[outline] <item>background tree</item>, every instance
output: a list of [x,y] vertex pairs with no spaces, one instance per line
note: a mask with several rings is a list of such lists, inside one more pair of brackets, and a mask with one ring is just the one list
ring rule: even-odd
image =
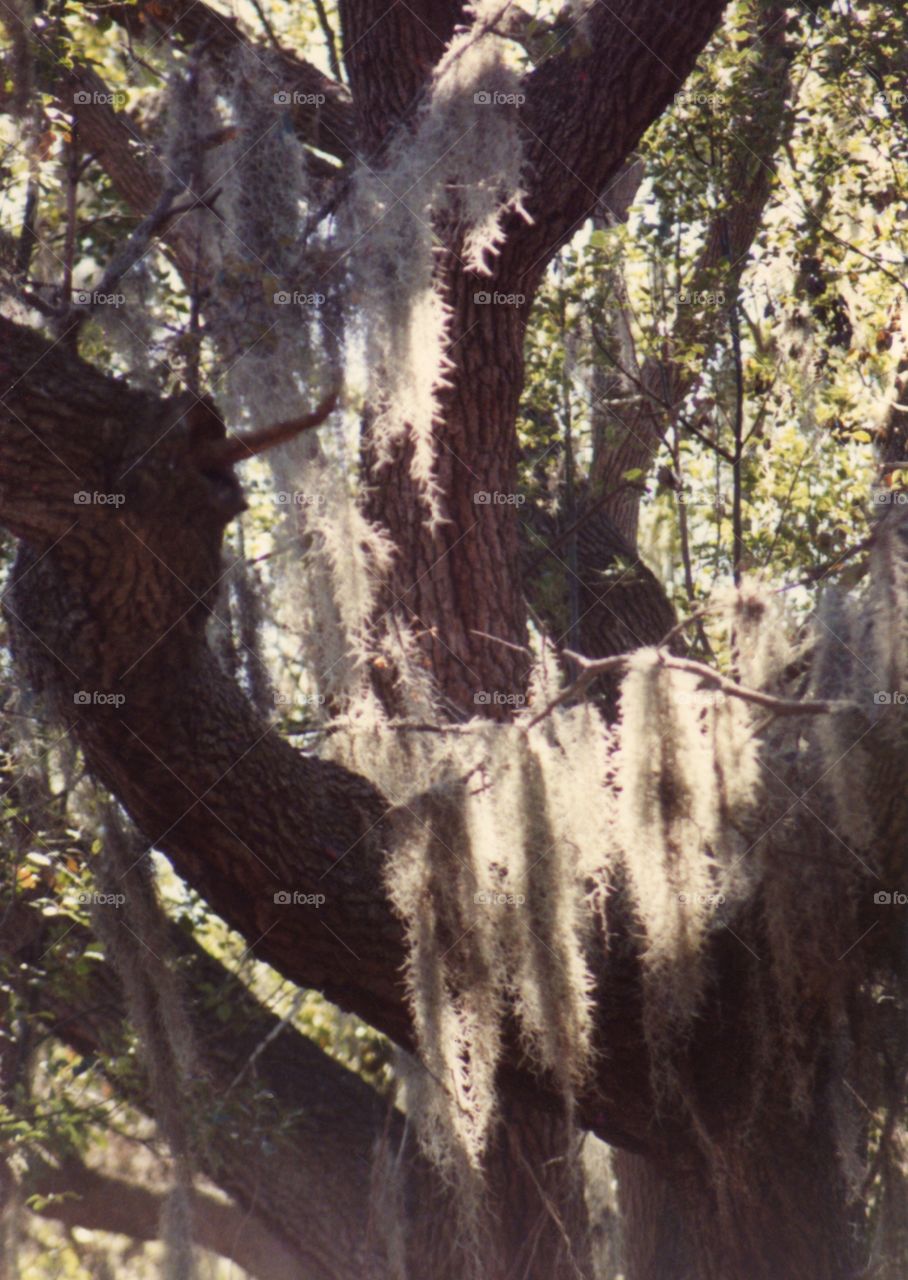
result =
[[[4,1263],[10,1274],[149,1274],[192,1275],[204,1250],[256,1275],[758,1277],[898,1276],[904,1268],[904,731],[901,256],[906,112],[903,17],[871,3],[795,14],[772,2],[524,11],[510,4],[393,6],[355,1],[337,10],[256,9],[258,32],[200,3],[6,9],[0,518],[6,528],[9,699],[5,707],[3,986]],[[885,466],[867,524],[874,434]],[[772,593],[753,573],[769,565],[791,590]]]

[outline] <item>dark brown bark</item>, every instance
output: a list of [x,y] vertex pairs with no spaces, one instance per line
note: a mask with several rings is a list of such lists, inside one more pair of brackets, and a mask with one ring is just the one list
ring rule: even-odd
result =
[[[655,26],[638,6],[598,7],[589,19],[587,50],[573,49],[540,65],[526,80],[527,100],[520,113],[526,155],[528,224],[515,215],[507,224],[507,239],[490,281],[464,270],[448,227],[447,252],[438,262],[438,288],[451,306],[449,388],[440,394],[437,469],[448,524],[431,531],[413,515],[419,508],[410,472],[410,445],[406,440],[374,480],[370,513],[390,530],[398,553],[386,605],[398,601],[397,612],[416,627],[430,666],[449,701],[461,712],[474,712],[476,693],[497,689],[518,695],[526,685],[527,662],[519,650],[526,638],[519,560],[516,494],[515,418],[523,381],[523,334],[535,293],[548,261],[594,208],[610,177],[617,173],[644,130],[677,89],[721,16],[723,3],[692,3]],[[369,76],[368,65],[385,61],[381,35],[384,20],[357,45],[358,75]],[[520,298],[519,305],[475,303],[479,291]],[[391,97],[403,111],[416,92],[410,82]],[[477,491],[502,495],[478,512]]]
[[704,1169],[679,1171],[624,1152],[617,1159],[619,1197],[626,1243],[627,1280],[797,1280],[815,1276],[830,1280],[852,1280],[862,1273],[863,1255],[858,1214],[849,1199],[835,1149],[831,1116],[820,1111],[811,1125],[786,1124],[780,1132],[760,1131],[735,1151],[726,1172],[732,1183],[726,1199],[716,1193],[715,1174]]
[[[406,1023],[397,973],[402,953],[401,932],[385,901],[380,878],[386,804],[363,779],[294,751],[258,714],[213,659],[204,638],[207,604],[223,571],[219,554],[223,527],[243,502],[230,473],[204,473],[193,466],[194,433],[204,432],[211,413],[192,396],[165,402],[122,388],[75,362],[3,322],[3,371],[9,427],[0,446],[4,518],[28,540],[17,570],[19,585],[6,602],[36,682],[52,694],[95,770],[129,807],[150,841],[179,859],[182,874],[256,945],[257,954],[406,1040]],[[326,897],[322,907],[286,907],[273,897],[282,890]],[[112,496],[108,504],[75,500],[77,494]],[[40,383],[20,376],[34,364]],[[111,541],[119,542],[122,554],[110,559]],[[176,850],[195,850],[184,864]],[[170,713],[161,715],[163,690]],[[103,698],[123,698],[120,708]]]
[[345,87],[305,60],[249,37],[235,20],[197,0],[144,0],[137,4],[86,5],[91,9],[100,8],[105,17],[120,24],[137,43],[147,43],[153,47],[164,38],[188,48],[203,43],[207,55],[228,74],[240,51],[251,48],[261,64],[262,73],[273,77],[275,91],[284,91],[296,96],[289,106],[295,128],[301,140],[346,162],[355,153],[354,118],[350,95]]
[[339,7],[343,36],[344,63],[354,99],[359,143],[370,162],[374,162],[392,130],[413,113],[433,69],[442,56],[458,22],[463,20],[464,8],[460,0],[416,0],[410,5],[395,4],[393,0],[341,0]]
[[[407,1045],[411,1034],[399,978],[403,938],[382,890],[382,863],[395,828],[383,799],[363,778],[293,751],[268,728],[213,660],[204,636],[207,605],[219,576],[221,533],[241,504],[233,475],[198,465],[197,439],[217,428],[216,416],[193,397],[164,403],[113,385],[1,323],[4,409],[0,433],[0,518],[25,541],[10,606],[21,666],[64,714],[92,767],[187,880],[265,958],[295,981],[316,987]],[[453,306],[454,374],[442,400],[444,444],[458,447],[456,462],[439,449],[441,485],[451,525],[431,537],[419,519],[405,444],[382,479],[371,508],[391,531],[399,554],[389,591],[403,623],[419,631],[441,690],[455,708],[472,712],[476,689],[520,687],[526,660],[498,641],[521,644],[524,634],[515,507],[507,503],[476,521],[475,489],[514,493],[514,421],[522,380],[523,307],[505,315],[475,306],[471,278],[442,259],[440,280]],[[492,287],[523,294],[528,307],[546,262],[590,208],[631,147],[680,82],[721,14],[721,3],[686,3],[663,28],[663,7],[599,7],[591,20],[590,51],[551,59],[532,74],[523,119],[529,140],[532,228],[514,221]],[[684,1119],[656,1121],[640,1024],[639,966],[634,922],[612,901],[608,958],[602,937],[598,989],[603,1060],[597,1091],[580,1100],[579,1118],[602,1134],[649,1154],[674,1181],[699,1176],[697,1150]],[[527,1175],[502,1248],[502,1273],[527,1254],[527,1240],[541,1218],[529,1191],[563,1137],[556,1120],[522,1122],[513,1148],[503,1130],[501,1173],[492,1177],[491,1194],[505,1203],[509,1175],[525,1160]],[[714,950],[724,982],[721,999],[690,1047],[692,1073],[723,1079],[735,1073],[740,1004],[750,966],[720,941]],[[418,52],[416,74],[403,73],[376,118],[376,143],[410,110],[437,50],[428,36],[401,29],[396,37]],[[390,10],[380,10],[373,41],[358,11],[344,19],[352,68],[354,31],[363,112],[383,71]],[[560,1274],[559,1242],[582,1235],[571,1186],[558,1184],[557,1168],[545,1227],[533,1248]],[[702,1253],[710,1280],[721,1266],[756,1266],[754,1240],[772,1212],[772,1199],[755,1215],[741,1200],[741,1231],[729,1234],[725,1255]],[[551,1105],[551,1095],[517,1068],[515,1052],[502,1075],[505,1097],[514,1108]],[[842,1209],[829,1161],[813,1197],[815,1233]],[[326,895],[319,913],[274,902],[277,890]],[[72,502],[77,490],[122,494],[123,506]],[[802,1182],[815,1172],[797,1132],[795,1165]],[[442,9],[425,13],[435,40],[455,16]],[[699,1181],[683,1211],[710,1206]],[[755,1181],[762,1189],[776,1153],[756,1166]],[[829,1258],[818,1242],[806,1252]]]
[[405,447],[388,465],[370,471],[369,513],[389,530],[398,554],[384,601],[420,639],[426,660],[450,706],[466,716],[483,711],[501,714],[501,703],[482,704],[476,696],[483,693],[522,694],[530,665],[525,653],[507,646],[526,644],[525,604],[517,566],[519,533],[516,498],[516,441],[514,428],[523,378],[523,339],[526,307],[475,304],[476,282],[461,274],[452,284],[456,328],[450,354],[456,366],[449,376],[453,388],[442,393],[435,474],[444,497],[444,511],[448,521],[433,529],[411,469],[411,447]]
[[[92,766],[132,811],[150,839],[169,852],[177,868],[257,950],[295,981],[315,986],[408,1044],[408,1019],[391,957],[402,956],[400,934],[381,887],[382,840],[390,835],[382,800],[361,778],[292,751],[262,722],[211,658],[204,640],[205,601],[217,576],[221,529],[239,502],[232,477],[195,471],[199,438],[208,441],[218,422],[209,407],[194,401],[162,402],[114,383],[10,324],[2,322],[5,419],[0,434],[0,515],[29,541],[9,603],[21,663],[66,718]],[[633,923],[619,897],[610,899],[608,961],[598,964],[601,1043],[605,1048],[597,1088],[581,1098],[578,1119],[606,1138],[648,1153],[666,1169],[696,1168],[696,1148],[682,1118],[666,1116],[654,1127],[647,1056],[640,1032],[639,970]],[[701,1095],[735,1111],[725,1092],[745,1080],[749,1046],[744,1018],[750,963],[737,937],[749,937],[745,921],[735,936],[718,933],[710,961],[723,984],[686,1053]],[[326,894],[325,915],[278,907],[272,894],[280,887]],[[544,1103],[545,1093],[509,1064],[502,1077],[502,1089]],[[115,494],[122,480],[123,506],[73,503],[75,487]],[[97,694],[125,697],[120,707],[99,702]],[[330,853],[352,846],[349,857],[331,859]],[[763,950],[758,933],[750,938],[756,955]]]
[[[94,772],[117,793],[147,836],[261,956],[297,982],[315,986],[407,1045],[410,1023],[397,976],[402,956],[399,926],[389,911],[380,877],[384,839],[390,834],[382,800],[362,779],[294,752],[270,730],[214,661],[203,634],[223,522],[238,507],[238,489],[228,475],[195,470],[218,428],[211,409],[191,398],[162,403],[111,382],[11,325],[3,324],[7,422],[0,467],[19,484],[4,491],[4,514],[28,539],[7,604],[19,659],[79,741]],[[514,1181],[544,1188],[544,1204],[512,1232],[532,1231],[539,1256],[559,1256],[578,1206],[554,1198],[570,1189],[553,1168],[535,1166],[539,1151],[563,1150],[573,1137],[551,1092],[514,1064],[516,1055],[502,1073],[502,1086],[524,1113],[520,1127],[501,1132],[504,1153],[513,1152],[518,1131],[524,1133],[526,1169],[503,1171],[491,1194],[504,1204]],[[622,1073],[636,1095],[641,1084],[640,1044],[616,995],[635,978],[632,957],[603,983],[604,1006],[613,1010],[612,1054],[628,1053],[628,1062],[606,1085],[610,1093]],[[594,1092],[585,1105],[602,1133],[625,1132],[629,1123],[647,1124],[648,1103],[640,1097],[617,1104]],[[276,890],[325,895],[322,914],[273,902]],[[87,492],[122,495],[122,505],[73,502],[77,484]],[[538,1134],[527,1117],[528,1107],[552,1111]],[[21,377],[41,365],[42,390]],[[571,1246],[582,1255],[581,1231]],[[192,511],[193,532],[182,514]]]
[[[218,426],[210,408],[190,396],[163,402],[117,383],[7,321],[0,320],[0,373],[6,406],[0,432],[0,517],[25,538],[6,607],[22,672],[47,699],[83,749],[91,768],[125,805],[149,842],[169,855],[179,873],[246,939],[254,952],[299,985],[316,987],[405,1046],[411,1045],[410,1021],[400,977],[404,936],[383,889],[384,853],[396,830],[386,802],[365,779],[324,760],[297,752],[272,729],[218,664],[204,635],[208,608],[222,571],[219,554],[223,526],[243,501],[235,477],[198,471],[199,442]],[[627,1012],[640,980],[633,946],[603,969],[602,1026],[610,1048],[610,1069],[584,1104],[600,1135],[642,1141],[650,1105],[638,1031]],[[505,1071],[510,1086],[535,1094],[542,1085],[511,1065]],[[325,896],[319,907],[274,901],[279,892]],[[79,492],[123,497],[122,504],[73,501]]]

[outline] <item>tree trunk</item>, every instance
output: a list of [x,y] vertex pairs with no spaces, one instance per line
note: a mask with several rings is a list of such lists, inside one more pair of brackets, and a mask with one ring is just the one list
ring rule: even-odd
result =
[[436,435],[436,479],[443,495],[445,523],[430,528],[427,510],[411,472],[412,442],[405,439],[387,465],[376,468],[367,437],[366,454],[370,458],[368,514],[389,531],[397,554],[381,608],[393,608],[402,626],[412,629],[438,686],[449,705],[465,715],[510,713],[513,703],[478,698],[482,693],[520,694],[525,691],[530,659],[521,647],[526,643],[526,615],[519,564],[519,508],[516,499],[516,437],[514,428],[523,380],[523,339],[527,306],[476,303],[473,296],[482,283],[460,271],[445,290],[452,295],[450,388],[440,395],[441,425]]
[[679,1172],[676,1167],[623,1152],[616,1161],[628,1280],[857,1280],[863,1271],[858,1223],[837,1158],[830,1116],[823,1122],[787,1127],[759,1135],[739,1149],[727,1168],[728,1186],[719,1194],[702,1165]]
[[576,1125],[562,1113],[532,1111],[520,1102],[508,1102],[489,1160],[487,1187],[492,1206],[495,1249],[486,1275],[489,1280],[514,1280],[526,1276],[551,1277],[555,1280],[593,1280],[589,1230]]

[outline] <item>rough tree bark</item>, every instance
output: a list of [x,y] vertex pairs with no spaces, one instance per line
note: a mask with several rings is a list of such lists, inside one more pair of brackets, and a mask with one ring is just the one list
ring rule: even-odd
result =
[[[165,402],[113,383],[6,322],[0,322],[3,417],[0,423],[0,518],[23,542],[9,605],[21,666],[70,726],[92,769],[124,803],[145,834],[254,950],[297,983],[315,987],[407,1046],[412,1034],[399,978],[403,936],[384,895],[380,869],[395,827],[386,802],[362,777],[293,751],[258,716],[213,660],[205,640],[206,611],[219,575],[221,535],[242,502],[233,473],[207,461],[222,427],[212,407],[191,396]],[[475,688],[521,687],[524,661],[496,641],[522,642],[524,631],[514,508],[498,507],[486,528],[473,527],[475,487],[514,491],[514,418],[522,379],[521,336],[527,313],[477,315],[472,281],[447,259],[439,266],[454,312],[455,367],[439,430],[460,461],[439,463],[449,524],[433,533],[399,505],[412,502],[405,443],[372,508],[392,534],[398,553],[390,593],[403,601],[402,622],[418,626],[440,687],[454,706],[472,712]],[[552,57],[530,76],[525,110],[533,226],[513,221],[492,286],[531,299],[549,257],[589,212],[641,133],[670,98],[719,19],[723,4],[687,1],[667,21],[660,4],[635,6],[627,1],[591,17],[590,48],[578,58]],[[748,1177],[759,1192],[789,1168],[787,1205],[810,1205],[809,1215],[782,1213],[772,1198],[733,1197],[733,1224],[719,1223],[720,1241],[693,1240],[698,1280],[849,1280],[857,1273],[840,1228],[846,1217],[843,1187],[824,1153],[814,1126],[787,1115],[774,1122]],[[640,1023],[640,971],[634,924],[613,901],[597,967],[602,1069],[579,1105],[579,1120],[602,1136],[647,1156],[680,1186],[685,1215],[711,1210],[688,1121],[655,1114]],[[743,1012],[750,963],[725,936],[712,943],[721,981],[688,1050],[690,1077],[706,1087],[735,1075],[748,1042]],[[401,7],[351,8],[343,18],[364,105],[388,70],[383,22],[409,23]],[[414,29],[419,20],[438,41],[459,17],[454,8],[432,8],[396,36],[419,53],[421,78],[403,71],[375,116],[378,146],[389,124],[405,115],[439,48]],[[508,1104],[558,1115],[555,1095],[522,1068],[515,1050],[501,1078]],[[526,1214],[515,1213],[501,1258],[490,1263],[490,1277],[500,1280],[524,1257],[522,1236],[538,1226],[538,1196]],[[319,917],[274,903],[278,888],[326,895]],[[544,1162],[546,1122],[521,1126],[518,1155]],[[74,503],[75,492],[122,494],[123,505]],[[562,1242],[557,1224],[542,1243],[556,1256]],[[777,1242],[766,1250],[767,1213]],[[487,368],[490,341],[498,363]]]
[[[0,516],[25,540],[9,605],[20,663],[70,726],[92,769],[121,798],[149,839],[262,956],[295,981],[321,990],[408,1045],[408,1018],[399,984],[400,932],[383,895],[379,860],[395,826],[374,790],[354,774],[294,752],[260,721],[229,680],[220,675],[204,640],[205,600],[217,578],[220,532],[240,501],[233,476],[204,466],[219,425],[208,405],[182,400],[162,402],[114,383],[6,321],[1,323],[4,418],[0,434]],[[675,1178],[698,1171],[698,1148],[683,1119],[663,1115],[655,1125],[647,1059],[640,1031],[639,961],[632,924],[617,901],[609,918],[610,944],[598,962],[598,1002],[603,1064],[594,1086],[580,1099],[579,1120],[603,1137],[649,1155]],[[723,979],[689,1048],[687,1070],[720,1129],[735,1108],[726,1095],[756,1048],[749,1043],[746,1010],[749,952],[726,933],[714,938],[712,964]],[[700,1244],[698,1263],[703,1280],[763,1277],[763,1204],[740,1195],[738,1232],[724,1234],[721,1261]],[[843,1189],[834,1180],[822,1205],[815,1204],[822,1188],[813,1163],[797,1165],[816,1211],[812,1218],[774,1219],[782,1259],[803,1257],[798,1240],[810,1226],[817,1235],[810,1253],[824,1259],[829,1230],[845,1216]],[[557,1102],[517,1068],[515,1058],[502,1076],[503,1091],[557,1114]],[[785,1143],[761,1152],[766,1168],[812,1146],[791,1115],[772,1129]],[[277,906],[273,894],[279,886],[326,894],[325,920]],[[73,494],[82,491],[124,494],[122,514],[108,503],[74,504]],[[839,1252],[827,1277],[854,1275],[848,1255]],[[756,956],[762,950],[758,920],[747,934]],[[119,707],[94,697],[114,693],[125,699]]]
[[[555,252],[596,208],[599,197],[647,127],[679,87],[718,20],[725,5],[692,3],[676,11],[666,25],[647,26],[645,12],[633,4],[596,8],[589,20],[589,51],[544,61],[526,80],[526,102],[520,113],[528,173],[526,206],[533,219],[531,226],[514,214],[507,227],[507,238],[490,279],[467,272],[450,233],[436,267],[438,288],[451,306],[448,387],[440,397],[437,470],[449,522],[433,529],[410,514],[419,508],[410,472],[411,443],[405,439],[375,479],[370,514],[391,531],[397,555],[389,591],[406,623],[416,628],[441,689],[454,706],[473,714],[478,690],[522,691],[528,666],[516,647],[525,644],[525,607],[520,586],[518,515],[513,504],[476,506],[476,491],[516,492],[515,420],[523,379],[523,333],[539,281]],[[377,20],[385,5],[364,13],[354,4],[344,16],[345,38],[356,44],[356,77],[373,85],[387,81],[386,23]],[[368,101],[370,136],[375,147],[411,108],[428,68],[395,62],[395,87],[380,112]],[[443,48],[416,31],[429,23],[394,6],[396,23],[407,23],[413,33],[402,40],[426,42],[435,60]],[[476,303],[479,290],[525,299],[521,305]]]

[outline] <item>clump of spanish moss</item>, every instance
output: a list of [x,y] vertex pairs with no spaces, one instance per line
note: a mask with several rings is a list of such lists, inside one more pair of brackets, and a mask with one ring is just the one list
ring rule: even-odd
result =
[[[622,685],[620,723],[611,731],[593,706],[559,708],[533,725],[530,713],[509,724],[447,722],[408,632],[380,613],[393,547],[358,506],[358,446],[336,428],[273,452],[271,480],[296,586],[286,599],[307,673],[334,719],[323,750],[372,779],[392,804],[396,837],[386,870],[389,895],[406,931],[416,1054],[405,1074],[405,1106],[424,1150],[456,1192],[467,1274],[480,1274],[486,1162],[499,1119],[495,1083],[505,1036],[516,1032],[530,1065],[560,1087],[568,1117],[600,1051],[593,1024],[591,956],[616,882],[630,899],[643,970],[643,1022],[657,1097],[681,1088],[678,1066],[711,993],[710,950],[722,930],[737,928],[760,964],[747,979],[746,1029],[754,1044],[745,1134],[754,1137],[759,1104],[781,1067],[793,1099],[806,1108],[821,1053],[847,1083],[859,1074],[847,1004],[849,949],[860,934],[860,904],[877,877],[904,870],[898,835],[865,800],[890,764],[880,745],[904,742],[898,718],[886,711],[908,679],[908,565],[901,512],[878,528],[869,588],[857,602],[829,594],[809,627],[789,625],[781,600],[752,580],[729,592],[724,605],[728,669],[741,697],[715,688],[693,669],[675,669],[654,649],[634,654]],[[173,118],[172,168],[189,184],[220,188],[219,220],[208,218],[199,251],[209,285],[206,338],[229,369],[223,401],[232,425],[305,413],[343,368],[369,371],[364,410],[375,473],[406,444],[430,521],[445,519],[436,478],[435,418],[449,368],[445,253],[456,250],[480,281],[494,270],[505,217],[522,212],[518,84],[496,26],[502,5],[483,0],[451,41],[406,124],[356,170],[333,207],[332,255],[318,228],[319,187],[259,68],[239,60],[230,83],[218,85],[203,59],[183,81],[198,110]],[[841,1089],[830,1100],[843,1167],[852,1187],[862,1178],[854,1110]],[[822,714],[785,716],[748,698],[746,690],[836,704]],[[533,709],[550,701],[558,664],[542,662],[532,676]],[[397,672],[395,722],[374,690],[373,674]],[[167,1002],[153,985],[137,994],[150,1027]],[[718,1180],[731,1178],[705,1129],[699,1127]],[[227,127],[227,142],[203,149],[200,134]],[[342,285],[357,311],[336,301]]]
[[592,918],[587,907],[585,871],[600,865],[605,846],[605,820],[589,821],[593,807],[605,797],[605,744],[602,720],[592,708],[576,708],[558,721],[530,729],[478,721],[448,734],[398,732],[385,723],[374,737],[355,721],[334,737],[348,740],[343,758],[368,771],[396,803],[393,819],[398,833],[387,872],[388,889],[408,937],[407,978],[420,1057],[406,1076],[405,1103],[427,1155],[455,1188],[461,1232],[478,1256],[482,1234],[488,1227],[483,1197],[485,1161],[498,1118],[495,1082],[507,1017],[512,1015],[530,1060],[559,1084],[570,1115],[574,1094],[587,1077],[591,1063],[592,1030],[588,954]]
[[641,650],[631,661],[623,686],[615,779],[618,792],[616,838],[645,932],[644,961],[648,989],[644,1009],[645,1028],[658,1074],[672,1062],[671,1045],[689,1032],[702,1000],[706,976],[702,945],[719,908],[740,893],[746,884],[745,839],[735,821],[754,798],[758,781],[755,740],[748,708],[725,694],[702,689],[698,676],[668,669],[654,650]]

